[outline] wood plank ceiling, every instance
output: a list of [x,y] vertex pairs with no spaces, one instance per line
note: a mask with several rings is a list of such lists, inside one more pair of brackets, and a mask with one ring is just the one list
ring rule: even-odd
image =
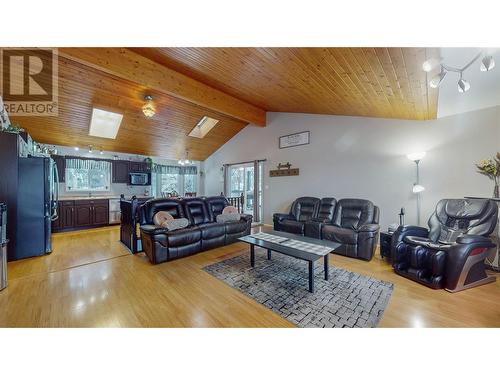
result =
[[[193,104],[158,92],[67,59],[59,56],[59,117],[12,117],[11,121],[26,129],[37,142],[82,148],[92,145],[96,149],[110,151],[159,156],[175,159],[184,158],[188,149],[191,160],[204,160],[211,154],[247,125],[247,123]],[[116,140],[89,136],[88,132],[93,106],[124,114],[123,120]],[[203,116],[208,116],[221,120],[203,139],[186,136]],[[145,94],[152,95],[157,112],[155,116],[148,119],[141,113]]]
[[134,51],[175,70],[268,111],[330,114],[424,120],[436,118],[437,104],[437,90],[428,90],[428,76],[422,69],[422,64],[427,58],[438,56],[438,49],[432,48],[133,48]]
[[[84,147],[90,144],[105,150],[177,158],[184,157],[187,148],[192,159],[204,160],[249,123],[241,117],[260,116],[259,111],[294,112],[423,120],[436,118],[437,106],[437,90],[429,89],[427,82],[434,72],[426,74],[421,67],[424,60],[438,55],[438,49],[418,48],[166,48],[98,49],[96,58],[96,49],[72,49],[59,57],[59,117],[19,117],[11,119],[28,130],[37,142]],[[93,105],[125,114],[116,140],[91,137],[87,134]],[[219,119],[219,123],[203,140],[186,136],[199,120],[206,115]],[[153,95],[158,114],[147,120],[142,113],[143,97],[147,94]],[[177,75],[191,86],[208,88],[207,93],[190,98],[177,81],[171,82]],[[126,56],[123,62],[136,69],[127,76],[119,66],[119,56]],[[233,103],[243,110],[232,115],[229,103]],[[164,90],[164,84],[171,84],[174,89]],[[94,61],[86,57],[94,53]]]

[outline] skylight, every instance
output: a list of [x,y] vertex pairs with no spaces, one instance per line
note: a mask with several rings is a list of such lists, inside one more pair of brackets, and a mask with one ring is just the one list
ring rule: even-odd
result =
[[204,116],[192,130],[189,134],[190,137],[204,138],[209,131],[219,122],[219,120],[211,118],[207,116]]
[[117,134],[123,118],[122,114],[115,113],[95,108],[93,108],[92,115],[91,123],[90,124],[89,135],[92,136],[104,138],[116,139]]

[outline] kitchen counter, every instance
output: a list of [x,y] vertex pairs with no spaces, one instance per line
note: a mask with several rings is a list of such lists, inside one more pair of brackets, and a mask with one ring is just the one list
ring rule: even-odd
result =
[[[112,199],[120,199],[120,196],[93,196],[89,197],[88,195],[86,196],[59,196],[59,201],[83,200],[87,200]],[[137,195],[136,197],[141,199],[148,198],[152,199],[152,197],[148,196],[141,196]],[[129,200],[133,197],[131,196],[125,196],[125,199]]]

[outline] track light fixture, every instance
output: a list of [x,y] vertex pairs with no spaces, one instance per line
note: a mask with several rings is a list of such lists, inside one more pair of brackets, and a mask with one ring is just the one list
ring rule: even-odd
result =
[[441,68],[441,72],[432,78],[430,82],[429,83],[430,87],[435,88],[439,87],[442,82],[444,79],[447,73],[447,72],[442,66]]
[[470,88],[470,83],[462,78],[462,74],[460,74],[460,78],[458,82],[458,91],[461,93],[467,92]]
[[[429,81],[429,86],[432,88],[438,88],[442,83],[448,72],[454,72],[459,74],[458,86],[458,90],[461,94],[467,92],[470,88],[470,84],[467,80],[463,79],[463,73],[474,63],[480,58],[482,57],[480,68],[481,71],[486,72],[492,70],[495,66],[495,62],[492,56],[488,55],[481,51],[467,64],[460,68],[454,67],[447,65],[442,62],[438,63],[440,67],[440,72]],[[427,60],[422,64],[422,68],[424,71],[429,72],[436,67],[436,60],[432,58]]]
[[492,70],[495,66],[495,62],[492,56],[487,56],[483,57],[480,68],[481,72],[482,70],[483,72]]

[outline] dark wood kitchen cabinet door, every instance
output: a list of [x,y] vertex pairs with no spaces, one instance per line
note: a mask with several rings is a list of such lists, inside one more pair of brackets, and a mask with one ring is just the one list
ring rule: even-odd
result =
[[65,182],[65,159],[63,156],[53,155],[52,154],[52,159],[54,160],[58,171],[59,181],[60,182],[62,183]]
[[71,228],[74,227],[75,217],[74,209],[75,209],[73,204],[65,204],[67,205],[63,205],[59,213],[59,217],[61,222],[61,229]]
[[128,183],[129,167],[129,161],[121,160],[114,160],[112,163],[112,182],[115,183]]
[[109,223],[109,209],[107,204],[102,204],[96,203],[92,208],[92,225],[105,225]]
[[74,219],[74,226],[77,227],[84,226],[88,226],[92,225],[92,210],[93,206],[90,204],[76,204],[74,208],[75,212]]
[[151,172],[151,165],[150,163],[142,162],[132,162],[132,160],[129,164],[129,172],[136,173],[146,173]]

